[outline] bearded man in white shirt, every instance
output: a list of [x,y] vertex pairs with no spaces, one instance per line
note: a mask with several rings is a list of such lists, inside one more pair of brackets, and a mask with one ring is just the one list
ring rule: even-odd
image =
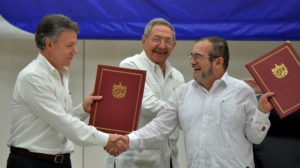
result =
[[196,41],[189,56],[190,63],[194,71],[194,79],[178,88],[170,98],[165,106],[151,122],[142,128],[128,135],[130,148],[141,150],[151,147],[155,143],[168,137],[171,132],[179,125],[184,133],[188,168],[254,168],[253,149],[253,144],[260,144],[265,137],[270,126],[269,111],[273,108],[267,98],[275,94],[271,92],[262,95],[258,103],[254,91],[246,83],[241,80],[236,79],[228,75],[227,69],[229,61],[229,52],[227,43],[224,39],[217,37],[207,37]]
[[[77,43],[78,24],[66,16],[53,14],[45,16],[39,24],[35,36],[36,44],[40,51],[36,59],[26,66],[18,75],[14,89],[12,107],[11,135],[8,142],[11,151],[7,163],[7,168],[49,168],[58,167],[71,168],[70,153],[73,152],[73,145],[72,141],[80,145],[89,146],[104,146],[114,144],[118,135],[110,135],[99,131],[94,127],[88,125],[82,121],[88,117],[93,102],[101,100],[103,97],[90,95],[86,97],[82,103],[76,107],[72,107],[72,100],[68,86],[69,82],[69,73],[68,68],[74,55],[78,53],[76,45]],[[124,143],[115,151],[128,148]]]
[[[143,51],[140,53],[125,59],[119,63],[121,67],[144,70],[147,71],[144,93],[142,104],[141,114],[139,122],[139,127],[142,127],[151,121],[164,106],[167,100],[175,90],[178,87],[184,83],[183,75],[169,63],[168,59],[176,44],[175,33],[174,27],[167,21],[161,18],[155,18],[148,22],[145,28],[142,40]],[[175,129],[168,138],[163,141],[154,144],[149,148],[142,151],[130,150],[120,155],[116,158],[109,156],[106,161],[107,168],[144,168],[178,168],[178,150],[177,146],[178,134],[178,129]]]

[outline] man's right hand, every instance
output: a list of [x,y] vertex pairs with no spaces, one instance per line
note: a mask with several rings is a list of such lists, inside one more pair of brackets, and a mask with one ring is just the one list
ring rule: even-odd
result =
[[111,134],[110,133],[109,138],[107,145],[104,148],[108,153],[114,156],[117,156],[123,152],[128,150],[129,146],[129,140],[128,136],[121,135],[115,134]]

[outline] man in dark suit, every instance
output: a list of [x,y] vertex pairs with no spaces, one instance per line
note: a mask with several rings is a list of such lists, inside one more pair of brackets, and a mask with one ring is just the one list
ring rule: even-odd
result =
[[271,126],[267,134],[267,135],[262,143],[258,145],[254,145],[254,149],[255,167],[258,168],[300,168],[300,133],[299,129],[300,125],[300,110],[299,110],[283,119],[280,119],[275,110],[272,110],[269,118],[271,122]]

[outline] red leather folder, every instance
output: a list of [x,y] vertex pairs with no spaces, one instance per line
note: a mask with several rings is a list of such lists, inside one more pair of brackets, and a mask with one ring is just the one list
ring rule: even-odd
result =
[[271,91],[275,92],[275,96],[274,96],[269,100],[281,119],[287,116],[300,109],[300,59],[298,55],[295,50],[289,42],[285,42],[285,43],[277,47],[269,52],[265,54],[253,61],[245,65],[248,70],[252,76],[258,84],[264,93]]
[[103,99],[97,102],[93,105],[91,110],[89,124],[95,126],[97,129],[107,133],[127,134],[137,129],[137,126],[139,118],[142,100],[146,75],[146,71],[103,65],[98,65],[96,80],[94,90],[94,95],[98,95],[103,96]]

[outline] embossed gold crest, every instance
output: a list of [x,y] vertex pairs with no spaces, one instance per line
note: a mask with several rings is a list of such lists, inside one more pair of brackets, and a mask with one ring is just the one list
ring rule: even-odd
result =
[[288,74],[288,70],[286,66],[285,67],[285,63],[284,65],[283,63],[279,65],[275,64],[275,67],[271,69],[273,74],[276,78],[283,78]]
[[113,85],[112,92],[113,97],[120,99],[125,97],[126,95],[127,90],[127,86],[122,85],[121,82],[117,85],[118,84],[115,84]]

